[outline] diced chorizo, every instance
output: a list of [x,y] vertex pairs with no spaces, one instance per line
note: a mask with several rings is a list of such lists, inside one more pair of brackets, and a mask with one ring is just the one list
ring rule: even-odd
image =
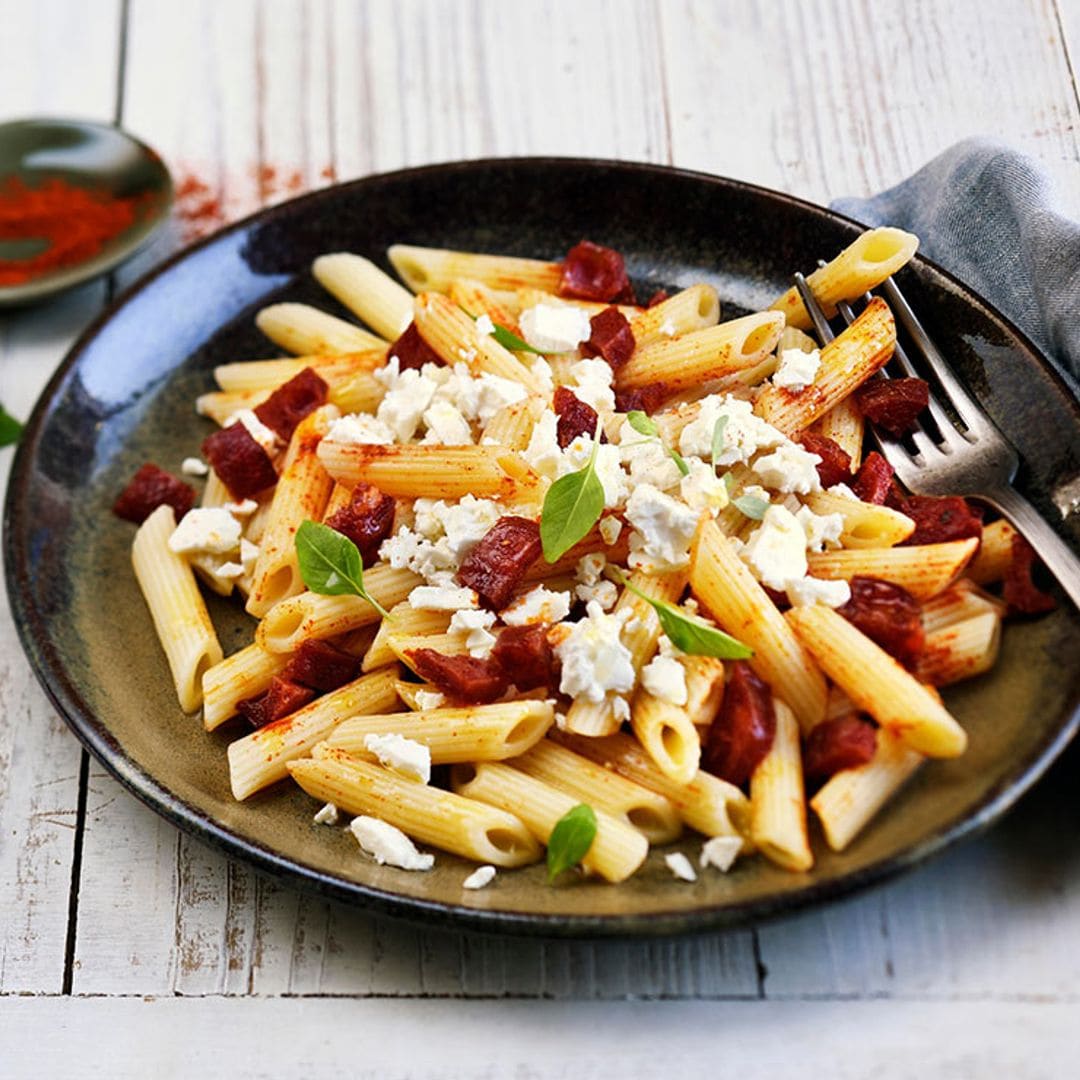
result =
[[535,521],[517,516],[503,516],[495,523],[464,559],[457,576],[459,583],[476,591],[485,607],[496,612],[507,606],[515,589],[529,568],[542,553],[539,526]]
[[1009,605],[1010,612],[1025,614],[1040,614],[1053,609],[1056,605],[1054,598],[1038,587],[1034,579],[1035,569],[1040,565],[1035,550],[1025,538],[1018,533],[1012,537],[1011,557],[1004,576],[1002,597]]
[[854,481],[851,486],[857,497],[864,502],[880,505],[885,503],[893,482],[894,470],[885,458],[876,451],[872,451],[865,458]]
[[282,677],[300,685],[321,692],[334,691],[359,676],[361,660],[325,641],[309,639],[302,642],[282,672]]
[[915,377],[891,379],[876,377],[867,381],[854,391],[855,402],[866,418],[894,436],[898,437],[914,429],[918,415],[926,408],[929,400],[929,387],[925,380]]
[[338,510],[327,519],[325,524],[346,536],[355,543],[359,550],[364,568],[377,561],[379,547],[392,531],[396,505],[393,497],[384,493],[374,485],[359,482],[353,490],[350,503]]
[[799,437],[799,441],[805,450],[822,458],[816,467],[821,485],[825,488],[841,483],[850,483],[852,479],[851,472],[851,457],[840,445],[830,438],[811,432],[803,432]]
[[913,671],[926,643],[919,602],[908,592],[898,585],[871,577],[855,576],[850,581],[851,596],[848,602],[837,609],[838,613],[907,668]]
[[409,660],[419,675],[432,684],[454,701],[463,704],[479,704],[492,702],[502,696],[508,688],[509,681],[501,665],[493,658],[476,658],[465,655],[445,655],[426,647],[408,651]]
[[669,294],[666,289],[660,288],[653,292],[646,303],[646,308],[651,308],[669,299]]
[[113,505],[113,512],[123,519],[140,524],[162,505],[172,506],[177,523],[192,507],[195,500],[195,491],[191,486],[152,463],[146,463],[137,472]]
[[821,722],[813,728],[807,737],[803,749],[803,769],[808,780],[825,780],[837,772],[865,764],[873,758],[877,744],[877,732],[874,726],[854,713]]
[[560,448],[565,449],[580,435],[592,435],[598,430],[598,414],[591,406],[580,400],[568,387],[560,386],[555,389],[553,404],[554,410],[558,416],[557,439]]
[[399,370],[403,371],[412,368],[421,368],[426,363],[441,364],[441,358],[421,336],[415,322],[410,322],[409,326],[390,347],[387,353],[388,357],[397,357],[399,362]]
[[555,656],[547,637],[547,627],[534,624],[504,628],[500,631],[491,655],[501,666],[509,681],[522,691],[541,687],[554,691],[558,684]]
[[982,528],[982,512],[960,496],[937,497],[936,496],[902,496],[897,509],[915,521],[916,527],[912,534],[900,543],[907,546],[946,542],[973,537],[981,538]]
[[771,693],[765,682],[759,678],[745,661],[734,661],[731,666],[719,713],[710,725],[703,750],[703,769],[738,786],[744,785],[772,747],[776,729],[776,715]]
[[622,256],[612,249],[584,240],[569,251],[562,264],[559,291],[561,296],[604,302],[616,300],[631,287]]
[[237,705],[237,711],[248,720],[253,727],[260,728],[291,715],[314,699],[317,695],[316,691],[309,687],[299,685],[281,676],[274,676],[267,691],[258,696],[240,701]]
[[235,422],[209,436],[202,442],[202,453],[234,498],[243,499],[253,496],[276,484],[277,476],[273,463],[263,447],[257,442],[243,424]]
[[649,415],[655,412],[666,398],[671,395],[671,390],[665,382],[657,382],[645,386],[626,390],[615,389],[615,401],[616,411],[623,413],[634,411],[642,411]]
[[635,347],[635,340],[628,320],[617,307],[609,307],[590,318],[591,333],[589,339],[581,345],[582,354],[586,356],[600,356],[616,371],[630,359]]
[[326,403],[329,389],[327,383],[311,368],[306,368],[275,390],[267,400],[254,409],[256,417],[284,441],[288,442],[300,421],[317,408]]

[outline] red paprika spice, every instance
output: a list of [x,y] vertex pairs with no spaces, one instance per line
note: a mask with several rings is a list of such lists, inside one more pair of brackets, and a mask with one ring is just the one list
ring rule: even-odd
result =
[[0,257],[0,287],[25,283],[51,270],[72,265],[98,254],[107,242],[130,227],[137,219],[144,196],[114,197],[104,191],[75,185],[62,178],[50,178],[33,187],[17,176],[0,183],[0,241],[44,241],[48,246],[34,254],[19,258]]

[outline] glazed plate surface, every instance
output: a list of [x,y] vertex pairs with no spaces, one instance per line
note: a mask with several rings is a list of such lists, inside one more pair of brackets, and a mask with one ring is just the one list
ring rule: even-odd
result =
[[[790,274],[838,251],[858,233],[857,225],[825,210],[752,185],[659,167],[566,159],[511,159],[433,166],[343,184],[261,212],[175,257],[129,291],[76,344],[39,402],[15,462],[3,524],[8,590],[26,651],[50,697],[86,746],[129,789],[176,824],[262,869],[366,906],[430,923],[545,935],[660,935],[732,925],[841,895],[910,866],[999,815],[1039,777],[1075,731],[1080,690],[1080,619],[1065,605],[1041,620],[1008,624],[1000,663],[991,675],[947,691],[947,703],[970,733],[970,749],[960,760],[930,763],[844,854],[830,853],[814,830],[816,866],[805,875],[789,874],[755,857],[726,875],[705,872],[693,886],[675,880],[655,850],[640,873],[619,887],[584,881],[548,888],[541,867],[501,874],[485,891],[463,892],[466,863],[441,853],[429,874],[379,867],[362,856],[348,832],[313,825],[314,802],[297,788],[280,787],[239,805],[230,795],[224,750],[243,730],[236,721],[211,734],[179,710],[166,664],[130,568],[131,527],[108,510],[131,474],[148,459],[174,472],[213,427],[194,413],[195,396],[212,388],[212,368],[219,363],[275,355],[252,318],[265,303],[302,299],[344,315],[313,281],[309,263],[321,252],[352,250],[387,266],[385,250],[398,242],[557,259],[584,236],[621,250],[639,286],[713,282],[728,315],[765,306],[790,283]],[[944,352],[1022,455],[1020,486],[1077,547],[1080,525],[1057,510],[1080,475],[1080,411],[1062,383],[1016,328],[946,274],[918,258],[898,279]],[[226,655],[250,641],[253,622],[233,604],[212,597],[211,609]],[[700,840],[681,846],[695,862]]]

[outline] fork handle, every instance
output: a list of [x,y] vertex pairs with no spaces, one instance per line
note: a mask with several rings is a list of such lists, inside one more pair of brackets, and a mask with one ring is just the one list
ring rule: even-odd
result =
[[1069,596],[1076,607],[1080,610],[1080,560],[1029,502],[1011,487],[1002,487],[981,496],[1005,516],[1032,545],[1046,566]]

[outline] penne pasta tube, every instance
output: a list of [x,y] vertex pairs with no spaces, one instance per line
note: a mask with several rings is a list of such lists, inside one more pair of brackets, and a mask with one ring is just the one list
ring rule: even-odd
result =
[[330,385],[338,383],[358,372],[371,371],[385,364],[386,355],[385,348],[344,355],[315,355],[281,359],[242,361],[217,366],[213,371],[220,390],[229,392],[273,390],[284,384],[304,370],[310,368]]
[[690,582],[693,593],[721,628],[755,650],[749,662],[753,668],[794,711],[804,732],[808,732],[825,716],[826,684],[820,670],[809,653],[739,557],[731,543],[713,522],[706,522],[698,531],[692,548]]
[[[260,646],[272,652],[292,652],[305,640],[337,636],[378,622],[381,617],[376,609],[364,598],[352,595],[332,596],[306,592],[279,602],[267,613],[257,627],[255,637]],[[364,572],[364,581],[367,592],[387,610],[404,600],[423,579],[410,571],[379,564]]]
[[630,528],[623,527],[615,543],[610,545],[605,541],[600,526],[597,525],[566,553],[554,562],[549,564],[544,560],[538,560],[526,573],[523,579],[525,583],[532,583],[552,577],[573,573],[582,556],[599,552],[604,552],[609,562],[624,563],[629,551],[629,540]]
[[919,680],[940,687],[985,673],[996,663],[1001,641],[1001,617],[995,610],[987,610],[981,613],[934,630],[926,635],[924,649],[919,659],[917,672]]
[[[244,531],[244,537],[254,544],[261,543],[271,504],[271,497],[264,496],[251,516],[247,521]],[[227,501],[232,501],[230,494]]]
[[836,772],[809,801],[820,822],[828,845],[834,851],[843,851],[880,809],[903,785],[925,759],[886,730],[879,730],[875,756],[864,765]]
[[883,300],[875,297],[849,326],[821,349],[821,363],[813,383],[798,391],[770,384],[763,389],[755,402],[754,410],[759,417],[789,436],[793,436],[815,422],[878,370],[891,358],[896,342],[896,328],[892,313]]
[[505,406],[496,412],[488,422],[484,430],[484,439],[510,450],[521,451],[527,448],[534,425],[544,410],[544,402],[538,397],[531,395],[522,400]]
[[452,613],[447,611],[415,609],[406,600],[389,609],[391,620],[381,620],[374,640],[364,657],[362,670],[367,672],[395,662],[397,655],[388,643],[391,636],[420,636],[444,634],[448,629]]
[[208,473],[199,505],[205,508],[221,507],[228,503],[233,501],[228,489],[214,470],[210,469]]
[[688,699],[684,709],[687,716],[699,731],[707,729],[719,711],[723,698],[725,679],[725,670],[723,661],[712,657],[687,655],[680,659],[685,669]]
[[332,385],[328,395],[328,400],[339,408],[343,414],[354,413],[374,413],[385,396],[386,388],[371,371],[358,371],[351,376]]
[[516,304],[508,305],[504,302],[505,294],[500,295],[479,282],[467,279],[456,279],[450,283],[447,292],[450,300],[464,310],[474,319],[485,313],[496,325],[501,326],[515,334],[520,334],[516,316]]
[[656,341],[662,341],[717,325],[720,317],[720,304],[718,295],[714,287],[704,284],[698,284],[682,290],[665,300],[634,315],[630,320],[636,348],[642,348]]
[[455,278],[473,279],[495,290],[513,291],[526,285],[554,292],[558,289],[561,277],[561,263],[509,256],[482,254],[398,244],[388,248],[388,256],[395,269],[412,291],[418,293],[428,291],[445,292]]
[[321,518],[324,523],[338,511],[350,505],[352,497],[352,490],[345,485],[336,482],[332,488]]
[[630,322],[644,310],[638,305],[624,304],[613,304],[600,301],[591,301],[576,297],[563,297],[549,291],[534,287],[520,287],[516,291],[515,295],[518,312],[540,305],[560,307],[577,307],[592,316],[614,305]]
[[403,634],[392,632],[386,637],[386,642],[396,659],[415,671],[410,654],[415,650],[424,649],[431,649],[444,655],[462,655],[468,652],[465,636],[461,634],[441,633],[419,635]]
[[977,537],[941,543],[890,548],[868,548],[808,554],[809,575],[829,580],[846,579],[861,575],[878,578],[901,586],[918,599],[925,600],[940,593],[956,580],[968,564],[978,544]]
[[234,415],[242,409],[254,409],[267,400],[272,392],[269,388],[229,391],[213,391],[202,394],[196,400],[196,411],[198,415],[208,417],[220,426],[225,427]]
[[750,779],[751,833],[755,846],[766,858],[787,870],[802,872],[809,870],[814,862],[809,843],[798,723],[789,707],[783,701],[775,699],[776,729],[772,746],[752,774]]
[[598,764],[666,797],[674,806],[685,823],[708,837],[723,835],[744,837],[744,854],[753,849],[748,838],[750,827],[750,802],[739,788],[717,777],[699,770],[688,784],[677,784],[659,770],[647,753],[633,737],[620,733],[600,738],[584,737],[553,729],[549,734],[549,738]]
[[685,709],[660,699],[640,687],[631,702],[630,721],[634,734],[659,769],[676,783],[689,783],[698,770],[701,752],[700,736]]
[[205,673],[222,660],[222,649],[195,580],[193,570],[186,560],[169,549],[168,542],[176,526],[173,509],[164,504],[150,514],[136,532],[131,555],[134,572],[150,613],[159,640],[167,659],[181,708],[189,713],[199,708],[203,699],[202,679]]
[[206,671],[202,678],[203,700],[203,720],[206,731],[212,731],[236,714],[236,707],[240,701],[257,696],[267,690],[273,677],[283,670],[290,658],[285,655],[267,652],[254,643],[215,664]]
[[541,849],[521,819],[510,812],[396,775],[392,771],[352,758],[343,752],[318,760],[291,761],[287,769],[300,787],[318,800],[330,802],[352,815],[372,815],[398,828],[416,840],[478,862],[505,868],[518,867],[539,860]]
[[978,551],[967,571],[969,577],[976,583],[982,585],[993,584],[1002,580],[1011,562],[1013,538],[1017,535],[1015,528],[1003,518],[983,526],[980,545]]
[[550,701],[528,700],[462,707],[441,707],[432,710],[357,717],[343,721],[322,744],[329,749],[338,749],[367,760],[374,760],[376,756],[366,748],[365,739],[370,735],[399,734],[427,746],[434,764],[505,760],[525,753],[542,739],[554,721],[554,708]]
[[322,286],[380,337],[393,342],[408,328],[413,316],[413,298],[410,292],[367,258],[351,253],[331,253],[316,258],[312,265],[313,274]]
[[868,713],[883,727],[900,737],[911,748],[931,757],[955,757],[962,753],[967,743],[965,732],[942,704],[938,696],[929,690],[888,654],[835,611],[822,604],[789,609],[786,618],[829,676],[851,699],[859,709]]
[[914,532],[915,522],[904,514],[883,505],[869,503],[824,491],[818,491],[805,496],[803,501],[814,514],[824,515],[838,513],[843,519],[843,529],[839,540],[845,549],[882,548],[891,548],[906,539]]
[[319,354],[350,354],[377,349],[386,350],[388,342],[346,320],[338,318],[306,304],[289,302],[274,304],[262,309],[256,316],[256,326],[273,342],[287,351],[300,356]]
[[511,763],[515,768],[621,820],[642,834],[650,844],[664,844],[674,840],[682,833],[682,821],[670,800],[545,738]]
[[539,481],[518,455],[499,446],[442,446],[434,456],[430,447],[418,444],[386,445],[339,443],[326,439],[319,445],[319,458],[328,473],[337,481],[352,487],[359,483],[373,484],[385,493],[398,498],[426,497],[444,499],[459,499],[467,494],[510,502],[526,499],[534,494]]
[[302,593],[305,589],[300,569],[295,540],[297,529],[306,520],[321,521],[334,484],[317,456],[318,445],[333,421],[341,414],[335,406],[325,405],[308,414],[296,427],[287,449],[278,482],[274,489],[254,568],[246,610],[257,618],[263,616],[280,600]]
[[[832,260],[807,276],[807,283],[828,317],[834,315],[837,301],[856,299],[876,287],[906,264],[918,248],[918,237],[894,227],[880,227],[866,231]],[[789,325],[804,330],[810,329],[813,324],[796,290],[793,286],[771,305],[771,309],[783,312]]]
[[308,705],[231,743],[227,752],[232,793],[240,801],[287,776],[287,762],[309,755],[313,747],[327,738],[338,724],[350,716],[388,712],[397,702],[394,687],[396,672],[392,667],[362,677],[317,699]]
[[[486,803],[517,815],[537,840],[546,844],[559,820],[582,800],[505,764],[479,763],[474,765],[456,765],[452,772],[452,788],[460,795]],[[649,845],[644,836],[634,828],[603,810],[594,807],[597,820],[596,834],[588,851],[581,861],[584,868],[614,883],[623,881],[635,872],[645,860]]]
[[626,389],[661,383],[674,392],[752,367],[762,361],[775,348],[784,321],[778,314],[765,312],[746,316],[674,338],[662,338],[636,350],[631,357],[617,372],[619,387]]
[[859,468],[862,461],[862,450],[864,439],[864,418],[853,398],[849,396],[842,399],[821,415],[813,426],[815,432],[834,441],[850,457],[850,468],[853,475]]
[[433,684],[408,681],[399,678],[395,683],[396,692],[402,703],[415,712],[423,711],[425,704],[422,694],[436,695],[438,705],[441,706],[445,701],[445,696]]
[[923,602],[921,606],[921,620],[925,631],[929,634],[963,621],[990,612],[994,613],[1000,618],[1004,618],[1008,607],[1002,600],[983,591],[968,578],[962,578],[938,595]]

